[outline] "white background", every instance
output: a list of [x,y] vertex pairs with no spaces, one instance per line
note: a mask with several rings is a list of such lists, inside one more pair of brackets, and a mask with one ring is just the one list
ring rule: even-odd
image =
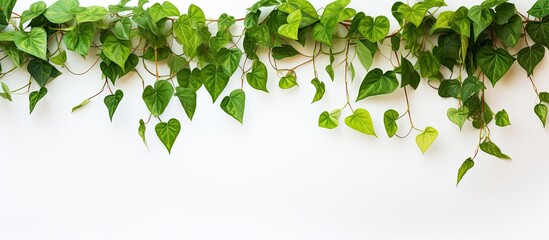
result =
[[[137,134],[138,120],[149,116],[141,98],[140,80],[134,74],[119,81],[116,87],[124,90],[125,96],[111,124],[102,99],[105,93],[77,112],[71,114],[70,109],[99,90],[102,84],[99,67],[84,76],[62,75],[48,85],[49,93],[39,104],[32,115],[28,115],[28,95],[14,96],[14,102],[0,101],[0,239],[316,239],[549,239],[549,191],[548,130],[543,128],[533,112],[536,98],[523,70],[516,64],[495,89],[489,88],[487,99],[495,112],[505,107],[513,124],[507,128],[492,127],[492,138],[513,161],[503,161],[482,153],[457,189],[455,185],[457,169],[466,158],[472,155],[478,140],[478,132],[468,124],[462,131],[446,119],[446,109],[457,106],[456,100],[439,98],[436,92],[424,83],[410,95],[414,120],[418,127],[434,126],[441,134],[426,155],[422,155],[415,143],[415,135],[405,139],[388,139],[383,128],[382,113],[390,107],[404,113],[405,101],[401,88],[391,96],[374,97],[354,105],[371,111],[379,140],[344,127],[343,119],[350,111],[344,110],[339,129],[329,130],[317,128],[317,117],[322,111],[336,109],[344,104],[343,72],[338,69],[336,81],[332,83],[322,69],[321,77],[327,84],[327,94],[321,102],[310,105],[314,89],[310,83],[312,68],[298,71],[299,88],[284,91],[277,88],[278,76],[271,70],[268,95],[245,86],[247,96],[244,126],[227,116],[202,88],[199,93],[198,108],[193,122],[187,119],[178,101],[174,98],[162,118],[176,117],[182,121],[182,129],[170,156],[156,137],[153,124],[148,125],[149,152]],[[195,1],[211,19],[225,12],[241,18],[254,0],[237,1]],[[356,1],[350,6],[369,15],[389,15],[393,1]],[[540,90],[548,90],[549,61],[544,60],[534,74]],[[24,84],[29,75],[22,70],[1,79],[13,89]],[[86,64],[78,55],[70,54],[68,64],[74,71],[83,71],[96,59],[90,55]],[[446,9],[455,10],[461,3],[469,7],[481,1],[452,1]],[[359,71],[351,92],[353,100],[365,72]],[[239,77],[235,75],[222,97],[239,86]],[[534,0],[515,2],[524,14]],[[29,7],[30,2],[19,1],[14,11],[21,12]],[[391,68],[383,57],[377,55],[376,60],[385,71]],[[82,6],[97,4],[107,6],[106,2],[83,1]],[[315,1],[315,7],[325,6],[328,0]],[[182,9],[187,9],[188,2],[175,4]],[[288,65],[298,63],[304,59],[292,59]],[[148,83],[154,81],[153,76],[147,76]],[[407,121],[400,122],[403,132]],[[318,67],[324,69],[325,59]]]

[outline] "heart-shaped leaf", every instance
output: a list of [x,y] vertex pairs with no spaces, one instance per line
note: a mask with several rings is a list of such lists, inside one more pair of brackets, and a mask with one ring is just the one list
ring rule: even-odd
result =
[[299,9],[294,11],[288,15],[287,20],[288,23],[286,24],[281,25],[278,29],[278,33],[282,36],[283,36],[296,40],[298,39],[298,32],[302,18],[301,9],[300,11]]
[[179,99],[183,107],[186,114],[189,118],[191,121],[193,118],[194,114],[196,110],[197,102],[197,95],[195,90],[189,88],[177,87],[176,90],[175,97],[176,95]]
[[30,113],[32,113],[37,103],[47,94],[47,90],[45,87],[41,87],[40,90],[31,92],[29,95],[29,103]]
[[104,102],[108,110],[110,120],[112,123],[112,119],[115,112],[124,95],[122,90],[116,90],[116,92],[114,94],[106,96],[104,99]]
[[549,15],[549,0],[538,0],[528,11],[529,14],[535,17],[539,18],[543,18]]
[[245,92],[241,89],[236,89],[230,93],[230,95],[223,98],[221,104],[221,108],[228,114],[234,118],[241,123],[243,123],[243,118],[245,106]]
[[463,162],[458,171],[457,181],[456,186],[459,184],[465,174],[474,166],[474,162],[472,158],[468,158]]
[[483,72],[488,78],[491,82],[493,86],[500,80],[511,67],[515,60],[507,51],[501,48],[495,49],[488,46],[485,46],[478,51],[477,56],[477,63]]
[[47,60],[47,36],[46,32],[43,28],[39,27],[33,27],[29,33],[21,31],[16,31],[14,41],[18,49],[41,59]]
[[150,85],[145,88],[142,97],[147,107],[151,113],[155,117],[159,117],[164,111],[168,105],[174,92],[173,86],[166,80],[160,80],[155,83],[154,87]]
[[438,132],[435,128],[428,126],[424,131],[416,136],[416,143],[424,155],[426,151],[427,151],[436,139],[438,136]]
[[370,113],[365,109],[360,108],[355,110],[353,114],[347,117],[346,116],[345,122],[347,126],[355,130],[365,134],[367,135],[371,135],[377,138]]
[[209,64],[201,70],[201,74],[204,85],[207,90],[212,98],[212,102],[215,102],[227,85],[229,80],[229,77],[222,68],[219,68],[212,64]]
[[260,61],[259,60],[255,60],[252,66],[252,70],[246,74],[246,78],[248,83],[252,88],[266,92],[268,92],[267,87],[267,77],[268,79],[267,69],[265,65]]
[[78,0],[59,0],[50,6],[45,10],[44,15],[51,23],[59,24],[71,21],[74,17],[73,14],[75,14],[79,7],[79,3]]
[[358,30],[368,41],[373,42],[377,42],[385,39],[390,29],[390,23],[387,17],[383,16],[377,16],[374,21],[374,17],[366,16],[361,20]]
[[381,69],[377,68],[369,72],[365,77],[360,87],[358,96],[356,100],[357,101],[367,98],[367,97],[392,93],[398,88],[398,81],[396,75],[393,71],[389,71],[384,74]]
[[534,45],[530,47],[526,47],[520,50],[517,57],[517,60],[520,66],[526,71],[528,76],[533,75],[534,68],[543,60],[545,53],[545,48],[542,46],[538,44],[534,44]]
[[328,129],[333,129],[337,127],[339,122],[339,118],[341,113],[341,109],[336,109],[331,112],[325,111],[320,114],[318,122],[319,127],[325,128]]
[[155,127],[155,131],[158,137],[164,145],[170,154],[174,143],[177,137],[180,132],[181,128],[180,122],[177,119],[173,118],[168,121],[169,122],[164,122],[158,123]]
[[130,55],[132,46],[130,41],[126,40],[121,40],[117,39],[114,35],[110,34],[103,40],[103,46],[102,53],[109,59],[121,67],[124,72],[125,70],[125,65],[126,61]]
[[384,113],[384,124],[387,135],[391,138],[395,135],[398,130],[398,126],[396,122],[399,118],[399,116],[398,112],[392,109],[388,110]]

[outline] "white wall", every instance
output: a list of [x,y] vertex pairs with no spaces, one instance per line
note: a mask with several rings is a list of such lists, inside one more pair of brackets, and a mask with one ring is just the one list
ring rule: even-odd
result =
[[[323,101],[310,105],[315,90],[309,82],[313,75],[310,68],[298,72],[300,87],[287,91],[278,89],[276,74],[271,71],[267,94],[245,87],[247,96],[244,126],[227,116],[202,88],[199,94],[198,107],[193,123],[188,121],[179,103],[174,98],[163,118],[176,117],[182,121],[182,131],[170,156],[156,137],[150,124],[148,133],[150,151],[145,148],[137,133],[138,120],[149,116],[142,101],[140,81],[135,75],[120,81],[118,87],[124,90],[125,96],[111,124],[101,97],[71,115],[70,108],[97,92],[102,84],[98,67],[83,77],[64,74],[49,85],[49,93],[39,104],[32,115],[28,115],[28,95],[16,96],[14,102],[0,101],[0,239],[316,239],[547,239],[549,235],[548,153],[549,131],[543,128],[533,112],[536,98],[523,70],[516,64],[495,89],[487,91],[488,100],[495,111],[505,108],[510,115],[512,125],[506,128],[492,127],[492,139],[514,160],[504,161],[482,154],[475,160],[476,164],[456,190],[455,183],[457,169],[465,158],[473,155],[479,132],[468,125],[461,131],[446,119],[446,110],[457,105],[454,100],[439,98],[436,92],[423,83],[411,96],[414,119],[419,127],[431,125],[439,130],[440,136],[427,154],[422,156],[415,143],[415,136],[404,139],[388,139],[383,128],[382,116],[385,109],[394,108],[401,112],[406,109],[402,89],[390,96],[376,97],[354,105],[368,109],[372,114],[379,140],[360,134],[343,125],[332,131],[316,127],[319,113],[339,107],[344,103],[344,90],[341,76],[333,83],[324,75],[328,91]],[[239,1],[196,1],[210,17],[215,18],[225,11],[241,18],[254,0]],[[355,1],[351,6],[372,15],[389,15],[392,1]],[[545,59],[536,72],[536,80],[541,90],[549,90],[549,61]],[[14,88],[28,80],[28,74],[23,70],[1,79]],[[84,70],[94,59],[90,56],[86,65],[77,55],[68,55],[71,69]],[[481,1],[447,0],[450,9],[455,10],[461,4],[471,7]],[[515,2],[523,13],[533,4],[534,0]],[[361,71],[352,85],[354,97],[365,73]],[[239,86],[238,78],[233,78],[224,95]],[[20,1],[15,10],[22,13],[31,3]],[[389,70],[386,60],[378,56],[379,66]],[[324,6],[328,0],[317,0],[316,7]],[[86,0],[83,5],[108,3]],[[187,1],[176,5],[184,9],[189,5]]]

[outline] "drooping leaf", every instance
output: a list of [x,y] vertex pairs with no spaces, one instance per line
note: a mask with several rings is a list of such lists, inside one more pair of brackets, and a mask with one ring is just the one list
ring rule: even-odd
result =
[[290,45],[286,44],[284,44],[279,47],[276,47],[272,48],[272,57],[277,60],[283,60],[281,59],[292,57],[298,55],[299,53],[297,50]]
[[170,154],[174,143],[181,130],[181,125],[180,123],[177,119],[173,118],[168,121],[169,122],[164,122],[158,123],[155,127],[155,131],[158,137],[164,145]]
[[459,98],[459,95],[461,91],[461,83],[456,79],[453,79],[449,80],[445,80],[441,81],[441,83],[438,89],[438,93],[440,97],[446,98],[450,97]]
[[243,123],[243,118],[245,106],[245,92],[241,89],[236,89],[231,92],[229,96],[224,97],[220,105],[223,110],[229,115],[241,123]]
[[144,121],[142,120],[144,119],[140,119],[139,123],[138,132],[139,136],[141,137],[144,144],[148,147],[148,144],[147,144],[145,132],[146,132],[146,126]]
[[483,31],[492,23],[493,19],[492,14],[488,8],[485,8],[477,5],[470,8],[468,12],[468,16],[474,24],[474,39],[477,39],[480,34]]
[[91,6],[84,9],[86,10],[83,11],[79,11],[76,15],[76,20],[78,23],[91,22],[99,21],[104,19],[108,13],[107,9],[101,6]]
[[468,113],[469,115],[469,109],[468,111],[467,107],[462,107],[458,109],[454,108],[452,108],[448,109],[447,114],[448,119],[452,122],[458,126],[459,126],[460,130],[461,130],[464,124],[467,119]]
[[18,49],[34,56],[42,59],[47,61],[47,54],[46,56],[47,48],[47,36],[46,32],[43,28],[39,27],[33,27],[29,33],[21,31],[16,31],[14,42]]
[[67,61],[66,51],[62,50],[55,56],[50,58],[50,61],[55,64],[60,66],[64,66],[66,61]]
[[478,51],[477,56],[477,63],[483,72],[488,78],[491,82],[493,86],[500,80],[511,67],[515,60],[507,51],[501,48],[495,49],[488,46],[485,46]]
[[394,92],[398,87],[398,81],[396,75],[393,71],[389,71],[384,73],[381,69],[377,68],[369,72],[365,77],[360,87],[358,95],[356,101],[358,101],[366,98],[372,96],[387,94]]
[[318,123],[320,127],[328,129],[333,129],[337,127],[341,111],[340,109],[336,109],[331,112],[325,111],[320,114]]
[[546,122],[547,118],[548,110],[547,106],[543,104],[537,104],[534,109],[534,111],[542,123],[544,128],[546,126]]
[[124,17],[115,23],[113,30],[113,35],[114,33],[115,37],[121,40],[130,40],[131,31],[132,23],[131,19],[127,17]]
[[508,21],[508,22],[502,25],[496,25],[495,28],[496,35],[506,46],[511,47],[515,47],[518,42],[518,41],[522,36],[522,27],[523,29],[522,18],[518,15],[513,15]]
[[0,97],[1,97],[9,101],[12,101],[11,92],[8,85],[3,82],[0,82],[1,83],[1,87],[3,92],[0,93]]
[[410,61],[403,57],[401,57],[401,77],[402,75],[401,83],[401,87],[404,87],[408,85],[409,85],[416,90],[419,85],[420,81],[420,78],[419,74],[414,68]]
[[539,18],[543,18],[549,15],[549,0],[538,0],[528,11],[529,14],[535,17]]
[[288,23],[286,24],[281,25],[278,29],[278,33],[282,36],[296,40],[298,39],[298,31],[300,24],[302,20],[302,15],[300,10],[296,10],[294,11],[288,15],[287,20]]
[[462,36],[469,38],[470,34],[471,26],[471,22],[468,16],[468,9],[465,7],[460,7],[455,11],[450,20],[450,28],[454,30],[457,33]]
[[325,86],[324,82],[320,81],[318,78],[314,78],[311,82],[311,83],[315,88],[315,94],[313,99],[312,102],[313,103],[322,99],[325,93]]
[[485,138],[485,139],[479,146],[482,151],[486,153],[502,159],[510,160],[511,158],[508,156],[502,153],[499,147],[488,138]]
[[533,41],[546,47],[549,47],[549,17],[545,17],[542,21],[530,21],[526,24],[525,29],[528,34],[532,39]]
[[191,72],[191,70],[187,68],[183,68],[177,75],[177,80],[180,87],[189,88],[195,90],[193,91],[198,91],[201,87],[203,83],[202,80],[202,74],[200,69],[198,68],[194,68]]
[[486,87],[484,85],[477,77],[473,76],[468,76],[464,81],[462,85],[461,92],[461,96],[462,100],[466,100],[471,96],[477,93]]
[[543,59],[545,54],[545,48],[542,46],[538,44],[534,44],[534,45],[530,47],[526,47],[520,50],[517,57],[517,60],[520,66],[526,71],[528,76],[529,76],[533,75],[534,69]]
[[89,49],[93,40],[95,33],[94,27],[92,23],[84,23],[78,25],[64,35],[63,40],[68,49],[76,52],[82,56],[86,56],[89,52]]
[[358,41],[356,43],[356,52],[359,59],[359,60],[366,70],[370,70],[369,69],[373,63],[373,54],[362,42]]
[[39,85],[40,87],[44,87],[48,82],[50,79],[55,78],[61,74],[57,69],[48,62],[40,59],[34,59],[29,62],[27,66],[27,70]]
[[370,114],[366,109],[358,108],[353,113],[353,114],[345,118],[345,122],[347,126],[355,130],[365,134],[367,135],[371,135],[375,137],[377,137],[373,124],[372,119]]
[[29,107],[30,111],[29,114],[32,113],[37,103],[47,94],[47,90],[45,87],[41,87],[38,91],[34,91],[29,94]]
[[458,171],[456,186],[459,185],[460,182],[465,174],[474,166],[474,162],[472,158],[468,158],[463,162]]
[[131,54],[132,46],[130,41],[126,40],[121,40],[117,39],[114,35],[108,35],[103,42],[103,46],[102,53],[109,59],[115,63],[123,69],[121,70],[125,70],[125,65],[126,61]]
[[222,68],[216,67],[213,63],[203,68],[201,71],[202,80],[206,89],[209,93],[212,98],[212,102],[215,102],[219,96],[223,91],[227,85],[229,80],[229,77]]
[[166,80],[162,80],[155,82],[154,86],[149,85],[145,88],[143,92],[142,97],[147,107],[151,113],[155,117],[159,117],[164,111],[168,105],[174,92],[173,86]]
[[71,112],[73,112],[87,105],[91,100],[89,98],[84,100],[81,103],[72,108]]
[[424,155],[426,151],[427,151],[436,139],[438,136],[438,131],[434,128],[429,126],[427,127],[426,127],[424,131],[416,136],[416,143]]
[[368,41],[373,42],[377,42],[383,40],[387,35],[390,29],[390,23],[387,17],[383,16],[377,16],[374,20],[374,18],[369,16],[365,16],[361,21],[358,30]]
[[440,72],[440,68],[441,64],[439,60],[432,53],[428,51],[426,51],[420,53],[418,61],[420,69],[421,76],[424,77],[429,77],[434,76]]
[[297,78],[295,72],[293,71],[288,71],[288,73],[286,73],[286,75],[279,80],[279,87],[282,89],[289,89],[295,87],[293,86],[298,86],[297,82]]
[[506,126],[511,125],[508,114],[507,113],[504,109],[496,113],[495,120],[496,118],[496,125],[501,127],[505,127]]
[[116,90],[116,91],[114,94],[108,95],[104,98],[104,102],[108,110],[110,120],[112,123],[112,119],[116,110],[122,99],[124,95],[122,90]]
[[549,103],[549,92],[540,92],[539,95],[540,101],[547,103]]
[[252,88],[266,92],[268,92],[267,87],[267,76],[268,78],[267,70],[266,66],[260,61],[259,60],[255,60],[252,66],[252,70],[246,74],[246,78],[248,83]]
[[399,118],[399,115],[397,111],[392,109],[388,110],[384,113],[384,124],[386,132],[389,138],[391,138],[395,135],[398,130],[398,126],[396,122]]
[[79,4],[78,0],[59,0],[54,3],[48,7],[44,13],[44,15],[50,22],[58,24],[68,22],[74,19],[74,15],[79,8]]
[[497,25],[502,25],[508,22],[511,17],[515,15],[516,11],[516,8],[514,4],[506,2],[499,5],[495,8],[496,13],[495,17],[495,21]]
[[192,120],[195,112],[196,111],[197,101],[197,94],[195,90],[193,89],[181,87],[176,87],[176,91],[175,96],[177,96],[178,97],[185,112],[191,121]]

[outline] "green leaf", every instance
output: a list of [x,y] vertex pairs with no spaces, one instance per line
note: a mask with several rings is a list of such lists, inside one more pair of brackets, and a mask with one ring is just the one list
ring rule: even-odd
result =
[[142,138],[143,142],[147,147],[148,149],[148,144],[147,144],[145,132],[146,132],[146,127],[145,123],[141,118],[139,122],[138,133],[141,138]]
[[255,60],[252,66],[251,72],[246,73],[246,78],[248,83],[252,88],[266,92],[268,92],[267,87],[267,77],[268,79],[267,69],[265,65],[260,61],[259,60]]
[[519,15],[515,15],[510,18],[508,22],[502,25],[496,25],[495,28],[496,35],[506,46],[510,47],[514,47],[518,42],[518,41],[522,36],[522,27],[523,29],[522,19]]
[[95,34],[95,30],[92,23],[84,23],[78,25],[64,35],[63,40],[67,48],[68,49],[76,52],[82,56],[86,56],[88,53]]
[[284,44],[279,47],[276,47],[272,48],[272,57],[277,60],[281,60],[285,58],[292,57],[297,55],[300,54],[296,49],[291,46],[291,45]]
[[366,16],[361,21],[358,30],[366,39],[371,42],[377,42],[385,39],[385,38],[389,32],[390,28],[390,23],[387,17],[383,16],[377,16],[374,21],[374,17]]
[[172,85],[166,80],[162,80],[155,82],[154,87],[150,85],[145,88],[143,92],[142,97],[147,107],[151,113],[155,117],[159,117],[164,111],[168,105],[174,92]]
[[538,44],[534,44],[534,45],[530,47],[526,47],[522,49],[518,52],[517,60],[520,66],[526,71],[528,76],[529,76],[533,75],[534,69],[543,59],[545,54],[545,48],[542,46]]
[[200,69],[196,68],[191,71],[190,69],[186,68],[182,70],[177,74],[177,79],[179,86],[192,89],[197,92],[201,87],[203,83],[202,82],[202,74]]
[[539,95],[540,101],[547,103],[549,103],[549,92],[540,92]]
[[292,12],[296,10],[300,10],[302,15],[302,19],[301,23],[299,27],[302,28],[308,26],[317,22],[319,18],[317,12],[316,8],[308,1],[306,0],[293,0],[286,2],[281,5],[277,7],[277,9],[285,13],[291,14]]
[[438,92],[439,96],[445,98],[450,97],[459,98],[459,95],[461,91],[461,83],[456,79],[453,79],[449,80],[445,80],[441,81],[441,83],[438,89]]
[[471,25],[470,20],[468,16],[468,9],[465,7],[461,7],[456,10],[452,16],[452,18],[450,21],[450,28],[452,29],[460,35],[469,38],[470,36],[470,29]]
[[496,125],[501,127],[505,127],[506,126],[511,125],[508,114],[507,113],[504,109],[495,114],[497,115],[495,117],[496,121]]
[[287,18],[287,24],[285,24],[281,25],[278,29],[278,33],[282,36],[296,40],[298,39],[298,32],[300,24],[302,19],[302,15],[300,10],[295,10],[295,11],[289,14]]
[[514,4],[505,2],[499,5],[495,8],[496,12],[495,22],[499,25],[502,25],[508,22],[511,17],[515,15],[516,11],[516,8]]
[[236,89],[231,92],[229,96],[224,97],[220,105],[223,110],[229,115],[241,123],[243,123],[243,118],[245,106],[245,92],[241,89]]
[[78,0],[59,0],[50,6],[49,6],[44,13],[44,15],[49,21],[53,23],[58,24],[64,23],[73,20],[74,16],[73,16],[79,8],[79,4]]
[[534,109],[534,111],[542,123],[543,125],[543,127],[545,127],[547,118],[548,110],[547,106],[543,104],[537,104]]
[[538,43],[546,47],[549,47],[549,18],[547,17],[540,22],[536,21],[530,21],[526,24],[525,29],[528,34],[534,42]]
[[10,20],[12,13],[12,11],[16,3],[16,0],[2,0],[1,3],[1,7],[3,11],[2,11],[4,15],[7,19],[8,20]]
[[486,87],[484,85],[477,77],[473,76],[468,76],[464,81],[462,85],[461,92],[461,96],[462,100],[466,100],[470,97],[475,94],[475,95],[480,91]]
[[223,31],[228,30],[234,23],[235,25],[236,19],[232,16],[228,15],[225,13],[224,13],[219,17],[218,22],[218,31]]
[[424,131],[416,136],[416,143],[424,155],[426,151],[427,151],[438,136],[438,132],[435,128],[428,126]]
[[241,50],[238,48],[233,48],[229,49],[225,48],[221,48],[217,53],[215,57],[215,60],[221,68],[225,71],[226,75],[231,76],[237,70],[241,60],[242,54]]
[[91,22],[99,21],[104,19],[108,13],[107,9],[101,6],[91,6],[89,7],[88,7],[83,11],[77,13],[76,16],[76,20],[78,23]]
[[373,63],[373,54],[362,42],[358,41],[356,43],[356,52],[359,59],[359,60],[366,70],[370,70],[369,69]]
[[117,91],[113,94],[112,95],[108,95],[104,98],[104,102],[108,110],[110,120],[112,123],[112,119],[116,110],[124,95],[122,91],[123,90],[115,90]]
[[346,116],[345,122],[347,126],[355,130],[365,134],[367,135],[371,135],[377,138],[370,113],[366,110],[361,108],[355,110],[353,114],[347,117]]
[[311,84],[313,84],[316,90],[312,103],[313,103],[322,99],[325,93],[325,86],[324,82],[320,81],[318,78],[314,78],[311,82]]
[[401,57],[401,73],[402,77],[401,82],[401,87],[404,87],[408,85],[409,85],[416,90],[419,85],[420,81],[420,77],[419,74],[414,68],[410,61],[403,57]]
[[263,7],[267,7],[274,6],[279,4],[279,1],[277,0],[259,0],[259,1],[254,4],[254,5],[249,8],[247,8],[247,10],[254,13],[259,11],[259,9]]
[[317,42],[320,42],[326,45],[331,47],[332,46],[332,42],[333,34],[331,30],[326,28],[323,24],[319,22],[314,25],[313,30],[313,40]]
[[289,89],[293,87],[298,85],[297,83],[297,79],[296,75],[294,71],[289,71],[285,76],[280,79],[279,83],[279,87],[282,89]]
[[102,53],[109,59],[115,63],[119,66],[125,71],[125,63],[131,53],[132,49],[132,45],[130,41],[126,40],[121,40],[117,39],[114,35],[108,35],[103,42],[103,46]]
[[474,39],[477,39],[478,37],[492,22],[493,21],[492,14],[489,9],[485,8],[482,7],[477,5],[470,8],[467,14],[469,18],[474,24]]
[[396,122],[399,118],[399,113],[396,111],[392,109],[388,110],[384,113],[384,124],[386,132],[389,138],[391,138],[395,135],[398,130],[398,126]]
[[491,82],[493,86],[501,79],[510,68],[515,60],[507,51],[501,48],[495,49],[488,46],[485,46],[478,51],[477,56],[477,63],[483,72],[488,78]]
[[40,59],[34,59],[29,62],[27,66],[27,70],[30,74],[36,81],[39,85],[40,87],[44,87],[48,82],[51,78],[55,78],[61,74],[57,69],[48,62]]
[[55,64],[60,66],[64,66],[64,65],[67,60],[66,51],[62,50],[60,50],[60,52],[55,56],[50,58],[50,61]]
[[509,0],[485,0],[481,5],[481,7],[486,8],[492,8],[496,6],[504,3],[508,1]]
[[440,72],[440,68],[441,64],[439,60],[431,52],[427,51],[425,52],[421,52],[418,61],[420,69],[421,75],[423,77],[429,77],[434,76]]
[[85,99],[85,100],[81,102],[81,103],[76,106],[72,108],[71,113],[83,107],[88,104],[91,100],[89,99]]
[[155,131],[158,137],[164,145],[170,154],[174,143],[176,139],[180,132],[181,128],[180,122],[177,119],[173,118],[168,121],[169,122],[164,122],[158,123],[155,127]]
[[474,162],[472,158],[468,158],[463,162],[458,171],[456,187],[459,184],[463,177],[469,170],[470,169],[474,166]]
[[394,92],[398,87],[398,81],[396,75],[393,71],[388,71],[384,73],[381,69],[377,68],[367,73],[367,74],[361,84],[358,95],[356,101],[359,101],[368,97],[373,96],[387,94]]
[[126,17],[124,17],[115,23],[113,30],[113,35],[114,33],[115,37],[121,40],[130,40],[131,28],[133,23],[132,22],[130,18]]
[[467,107],[462,107],[458,109],[454,108],[452,108],[448,109],[447,114],[447,116],[450,121],[458,126],[459,126],[460,130],[461,130],[469,114],[469,109],[468,111]]
[[320,127],[328,129],[333,129],[337,127],[341,111],[340,109],[336,109],[331,112],[325,111],[320,114],[318,123]]
[[46,32],[43,28],[39,27],[33,27],[29,33],[21,31],[16,31],[14,41],[18,49],[25,52],[42,59],[47,61],[47,36]]
[[452,17],[453,19],[454,12],[452,11],[444,11],[446,12],[441,12],[438,17],[434,26],[433,25],[433,30],[442,29],[446,29],[450,28]]
[[46,9],[46,5],[43,1],[39,1],[32,4],[31,4],[29,9],[22,12],[20,22],[21,25],[26,22],[31,20],[41,15]]
[[189,68],[189,63],[186,59],[175,54],[170,54],[167,59],[167,63],[169,68],[170,68],[170,74],[173,74],[178,73],[182,70],[186,68]]
[[175,5],[168,1],[164,1],[162,4],[156,3],[153,5],[147,10],[151,17],[153,22],[155,23],[164,18],[170,17],[173,16],[177,16],[181,15],[179,11]]
[[189,118],[192,121],[194,114],[196,110],[197,102],[197,94],[195,90],[189,88],[177,87],[176,90],[175,97],[176,95],[179,99],[183,108],[186,114]]
[[203,68],[201,72],[202,79],[205,87],[208,92],[212,98],[212,102],[215,102],[219,96],[223,91],[227,85],[230,77],[225,73],[222,68],[217,67],[211,64]]
[[399,6],[397,11],[402,14],[402,16],[406,21],[411,23],[418,27],[420,26],[429,8],[425,6],[420,3],[416,3],[411,7],[407,4],[403,4]]
[[482,151],[486,153],[502,159],[510,160],[511,158],[508,156],[502,153],[499,147],[488,138],[485,138],[485,139],[479,146]]
[[32,113],[36,105],[47,93],[48,92],[46,88],[45,87],[41,87],[38,91],[34,91],[29,94],[29,105],[30,113],[28,114]]
[[[206,20],[204,13],[201,8],[193,4],[191,4],[188,9],[188,15],[191,21],[193,26],[198,26],[196,25],[200,23],[204,24]],[[176,16],[180,15],[178,14],[174,15]]]
[[4,98],[9,101],[12,101],[11,92],[8,85],[7,85],[3,82],[1,82],[1,87],[3,91],[3,93],[0,93],[0,97]]
[[549,15],[549,0],[538,0],[528,11],[529,14],[535,17],[539,18],[543,18]]

